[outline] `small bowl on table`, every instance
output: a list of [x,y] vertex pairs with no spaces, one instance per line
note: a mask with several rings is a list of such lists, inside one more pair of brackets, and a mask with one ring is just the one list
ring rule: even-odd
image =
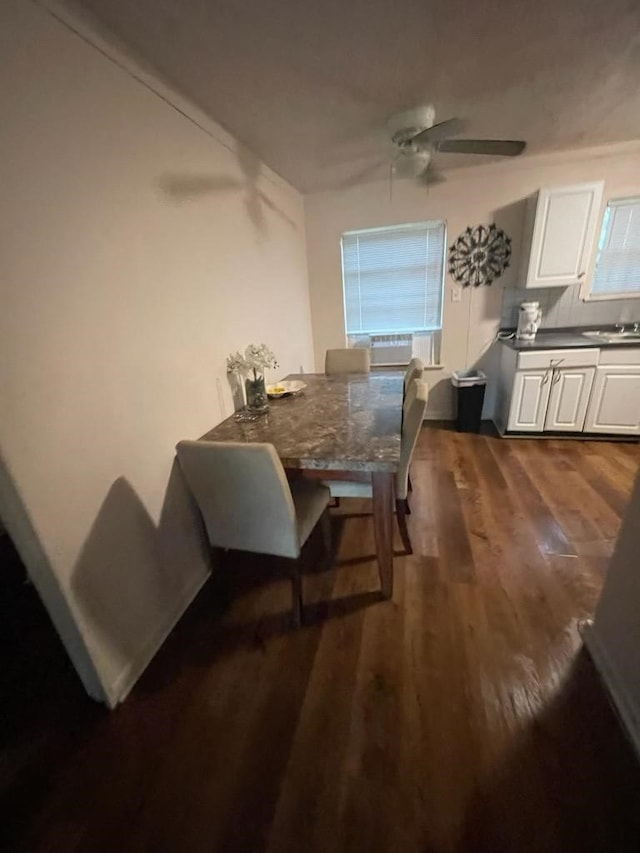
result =
[[287,396],[291,396],[299,393],[306,387],[305,383],[299,380],[282,380],[282,381],[272,384],[266,386],[266,391],[269,398],[276,399]]

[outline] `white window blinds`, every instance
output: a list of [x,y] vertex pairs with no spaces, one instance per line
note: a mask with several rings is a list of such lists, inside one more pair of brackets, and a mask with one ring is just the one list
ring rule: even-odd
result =
[[342,239],[342,260],[344,297],[347,334],[383,334],[434,330],[441,329],[444,274],[445,224],[441,221],[430,222],[346,233]]
[[609,202],[605,211],[598,249],[595,271],[590,291],[594,297],[602,297],[640,293],[640,198],[629,198]]

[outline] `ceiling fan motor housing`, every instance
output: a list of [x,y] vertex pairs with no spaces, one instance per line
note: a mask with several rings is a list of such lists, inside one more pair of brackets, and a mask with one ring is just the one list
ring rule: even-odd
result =
[[420,132],[432,126],[435,118],[435,110],[433,106],[430,105],[426,106],[422,106],[393,115],[388,121],[387,126],[394,144],[401,147],[410,145],[412,139]]

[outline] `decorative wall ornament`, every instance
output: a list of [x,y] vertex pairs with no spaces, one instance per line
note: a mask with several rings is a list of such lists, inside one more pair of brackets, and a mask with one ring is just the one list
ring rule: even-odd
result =
[[510,264],[511,252],[511,239],[494,223],[489,226],[481,225],[466,228],[449,249],[448,270],[454,280],[464,286],[491,285],[495,279],[499,277]]

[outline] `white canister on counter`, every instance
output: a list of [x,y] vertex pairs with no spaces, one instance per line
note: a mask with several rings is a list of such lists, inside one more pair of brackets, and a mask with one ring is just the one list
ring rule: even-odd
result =
[[519,309],[518,324],[516,334],[516,338],[520,340],[534,340],[542,318],[542,313],[538,301],[522,302]]

